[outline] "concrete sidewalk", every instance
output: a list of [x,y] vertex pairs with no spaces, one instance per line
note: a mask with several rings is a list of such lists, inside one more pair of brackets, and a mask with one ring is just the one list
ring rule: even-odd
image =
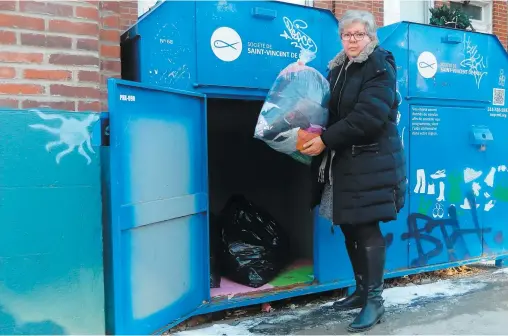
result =
[[[475,276],[440,281],[423,285],[412,285],[387,289],[384,294],[387,310],[385,322],[378,325],[366,334],[415,335],[421,334],[430,335],[479,335],[483,334],[500,335],[508,335],[508,269],[498,270],[493,269]],[[347,334],[346,327],[354,318],[358,311],[338,313],[330,309],[331,302],[326,303],[308,304],[301,308],[284,310],[274,313],[251,317],[240,321],[224,321],[179,333],[177,335],[313,335],[334,335]]]

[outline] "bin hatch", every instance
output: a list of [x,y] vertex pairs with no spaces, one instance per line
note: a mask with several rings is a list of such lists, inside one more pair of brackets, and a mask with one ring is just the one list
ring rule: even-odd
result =
[[111,241],[113,269],[114,334],[148,334],[189,315],[209,297],[208,244],[208,213],[205,97],[198,94],[184,93],[126,81],[111,79],[108,84],[110,124]]

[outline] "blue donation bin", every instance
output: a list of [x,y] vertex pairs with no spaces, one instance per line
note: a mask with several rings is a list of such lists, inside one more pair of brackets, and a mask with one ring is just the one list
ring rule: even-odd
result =
[[[340,230],[332,231],[330,223],[309,211],[310,177],[307,167],[253,138],[254,128],[265,97],[278,73],[297,58],[301,49],[314,51],[317,57],[309,64],[326,75],[328,61],[341,49],[337,21],[330,11],[272,1],[165,1],[154,7],[122,36],[122,80],[109,80],[109,113],[104,116],[103,123],[109,126],[109,146],[103,158],[108,218],[106,237],[108,241],[107,316],[108,333],[137,334],[161,332],[194,315],[344,287],[353,286],[353,275]],[[381,45],[394,53],[398,65],[399,129],[408,157],[408,200],[397,221],[382,226],[388,246],[387,277],[432,270],[486,258],[501,259],[506,253],[508,228],[501,219],[508,210],[508,147],[504,146],[508,141],[505,101],[505,71],[508,67],[506,53],[495,36],[403,22],[381,28],[379,34]],[[223,277],[219,288],[210,288],[210,214],[218,214],[232,194],[241,194],[270,213],[285,228],[291,243],[290,261],[277,277],[260,288],[249,288]]]

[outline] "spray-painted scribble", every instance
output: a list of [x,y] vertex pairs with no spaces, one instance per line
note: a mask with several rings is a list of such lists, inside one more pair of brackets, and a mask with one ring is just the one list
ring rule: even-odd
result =
[[[448,210],[449,218],[443,219],[444,215],[444,208],[435,206],[437,207],[433,211],[433,217],[438,219],[434,219],[424,214],[414,213],[410,214],[407,220],[408,232],[402,234],[401,238],[403,241],[413,239],[418,256],[417,258],[411,261],[411,267],[418,267],[428,265],[431,261],[431,259],[439,256],[445,251],[448,255],[448,260],[452,262],[469,256],[469,252],[464,237],[468,235],[476,235],[483,247],[487,245],[484,239],[484,234],[492,232],[492,228],[481,228],[476,211],[471,212],[474,228],[466,229],[461,228],[457,215],[457,211],[454,206],[450,206]],[[433,248],[429,249],[424,242],[432,244]],[[437,228],[440,234],[433,235],[433,231]],[[474,204],[474,198],[470,197],[469,200]],[[443,237],[440,240],[439,236]]]
[[484,58],[478,50],[477,46],[472,44],[471,37],[466,38],[466,34],[464,34],[464,51],[465,59],[459,64],[463,67],[467,69],[469,74],[474,76],[476,84],[479,89],[481,81],[483,77],[488,72],[484,71],[486,68],[486,62]]
[[289,18],[285,17],[283,19],[286,29],[280,36],[293,41],[291,44],[297,48],[307,50],[315,54],[319,50],[315,41],[303,31],[308,28],[308,24],[304,21],[299,19],[292,21]]
[[90,126],[100,118],[96,115],[90,114],[82,120],[75,118],[69,118],[56,114],[45,114],[38,110],[33,110],[42,120],[60,120],[61,122],[60,127],[50,127],[46,125],[38,124],[29,125],[31,128],[45,131],[56,136],[60,139],[47,143],[45,147],[48,152],[53,148],[61,145],[65,145],[68,147],[56,155],[56,163],[59,164],[62,158],[72,152],[77,148],[80,155],[87,159],[87,164],[90,164],[92,161],[84,148],[85,143],[87,148],[91,153],[95,153],[91,145],[91,134],[89,130]]

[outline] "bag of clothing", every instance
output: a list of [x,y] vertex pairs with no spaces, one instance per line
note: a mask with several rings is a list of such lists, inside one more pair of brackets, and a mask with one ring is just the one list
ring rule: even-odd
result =
[[233,195],[228,202],[221,213],[222,239],[224,255],[221,261],[224,276],[238,283],[255,288],[260,287],[272,280],[286,264],[289,248],[288,237],[272,216],[240,195]]
[[273,149],[286,154],[305,164],[310,164],[311,158],[299,152],[303,149],[303,144],[322,133],[328,121],[328,104],[330,97],[330,86],[325,77],[318,70],[305,65],[316,56],[307,50],[302,50],[298,61],[287,66],[277,77],[266,98],[258,119],[254,137],[263,141]]

